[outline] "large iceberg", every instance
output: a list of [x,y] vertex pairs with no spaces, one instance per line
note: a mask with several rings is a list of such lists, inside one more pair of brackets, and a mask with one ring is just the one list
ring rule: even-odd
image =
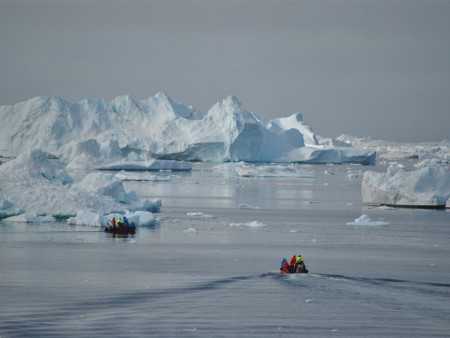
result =
[[317,138],[311,128],[304,121],[300,112],[285,118],[279,118],[269,121],[247,110],[235,96],[229,96],[213,106],[204,114],[189,106],[176,102],[163,93],[159,93],[147,100],[135,100],[129,96],[120,96],[110,101],[99,99],[85,100],[75,103],[59,98],[47,98],[39,97],[11,106],[0,106],[0,117],[3,122],[0,126],[0,156],[15,157],[30,149],[39,148],[62,159],[69,167],[74,169],[86,167],[95,168],[97,159],[102,159],[101,165],[106,168],[104,159],[114,160],[116,164],[133,153],[144,159],[223,162],[228,161],[269,162],[339,163],[346,162],[372,164],[375,157],[374,152],[369,150],[358,150],[355,156],[355,149],[347,147],[338,149],[318,145]]
[[32,150],[0,166],[0,214],[12,214],[29,213],[59,215],[75,215],[78,210],[89,209],[105,213],[116,212],[124,212],[128,210],[137,210],[155,212],[159,211],[161,204],[161,199],[137,199],[135,192],[125,192],[122,181],[109,174],[95,172],[88,175],[81,181],[74,183],[65,170],[62,164],[58,161],[48,159],[48,154],[40,150]]
[[362,202],[368,204],[410,207],[420,207],[443,208],[449,204],[450,192],[450,171],[448,167],[426,167],[412,171],[406,171],[400,166],[393,164],[388,167],[386,174],[372,171],[368,171],[364,173],[362,184]]

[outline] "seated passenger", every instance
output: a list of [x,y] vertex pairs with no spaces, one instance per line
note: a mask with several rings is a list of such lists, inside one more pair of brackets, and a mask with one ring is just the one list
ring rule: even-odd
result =
[[304,262],[304,260],[300,254],[299,254],[296,261],[295,266],[295,272],[300,273],[307,273],[308,271]]
[[280,271],[285,272],[283,273],[288,273],[290,272],[290,268],[286,258],[283,258],[282,262],[281,263]]

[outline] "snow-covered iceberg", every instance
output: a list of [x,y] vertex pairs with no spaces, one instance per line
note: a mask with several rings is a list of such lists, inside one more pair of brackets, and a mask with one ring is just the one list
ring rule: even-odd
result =
[[362,197],[363,203],[375,205],[385,205],[409,207],[423,207],[442,208],[446,206],[450,197],[450,171],[448,167],[426,167],[412,171],[406,171],[400,166],[394,164],[389,166],[386,173],[380,173],[372,171],[365,171],[362,183]]
[[[100,99],[86,100],[75,103],[59,98],[45,98],[39,97],[11,106],[0,106],[0,117],[3,122],[0,126],[0,155],[15,157],[31,148],[39,148],[60,158],[70,169],[85,168],[102,168],[127,169],[131,167],[148,168],[147,164],[124,163],[121,161],[132,153],[138,154],[141,160],[148,161],[152,158],[158,160],[206,161],[216,162],[233,161],[262,162],[275,162],[339,163],[346,162],[372,164],[375,157],[373,152],[368,150],[336,149],[332,147],[318,147],[317,138],[311,128],[304,121],[300,112],[285,118],[279,118],[269,121],[246,109],[236,97],[229,96],[213,106],[204,114],[189,106],[176,102],[163,93],[159,93],[147,100],[135,100],[129,96],[120,96],[110,101]],[[97,163],[98,159],[116,163]],[[184,163],[179,170],[185,170]],[[166,164],[159,164],[166,169]]]
[[126,192],[121,181],[111,174],[93,173],[86,176],[82,181],[74,183],[65,170],[62,164],[58,161],[48,159],[48,154],[40,150],[32,150],[0,166],[0,191],[2,198],[0,214],[36,213],[40,215],[44,214],[55,215],[74,215],[78,210],[89,209],[104,213],[117,212],[123,212],[127,210],[140,210],[156,212],[160,209],[161,199],[150,200],[146,199],[137,200],[135,192]]

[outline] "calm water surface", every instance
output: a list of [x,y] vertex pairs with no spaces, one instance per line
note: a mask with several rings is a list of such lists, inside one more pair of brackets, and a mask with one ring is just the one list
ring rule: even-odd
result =
[[[134,237],[114,238],[94,228],[57,223],[51,224],[14,224],[0,221],[0,337],[330,337],[445,337],[450,333],[450,212],[410,209],[384,210],[361,205],[361,177],[347,178],[349,173],[357,174],[373,167],[346,166],[301,166],[314,174],[316,178],[238,178],[233,170],[215,169],[213,165],[198,164],[191,173],[159,173],[172,178],[167,182],[127,182],[126,187],[137,191],[141,197],[162,197],[163,207],[154,228],[140,228]],[[277,271],[281,258],[301,253],[311,273],[307,275],[280,276]],[[366,213],[372,220],[390,222],[387,226],[352,226],[345,224]]]

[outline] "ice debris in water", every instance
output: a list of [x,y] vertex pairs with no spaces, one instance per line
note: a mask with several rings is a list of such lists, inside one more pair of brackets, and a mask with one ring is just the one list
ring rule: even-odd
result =
[[202,218],[216,218],[216,216],[211,215],[201,212],[188,212],[187,215],[188,216]]
[[56,222],[56,219],[52,216],[40,216],[35,213],[24,213],[26,214],[21,214],[19,215],[6,218],[5,221],[21,223],[32,223],[51,222]]
[[240,204],[239,207],[241,209],[258,209],[261,207],[257,206],[253,206],[249,204]]
[[363,214],[353,222],[347,222],[346,225],[368,226],[383,226],[391,224],[389,222],[377,221],[373,221],[368,215],[364,214]]
[[237,227],[242,226],[254,228],[261,227],[267,226],[266,225],[260,222],[256,221],[251,221],[253,222],[243,223],[230,223],[230,227],[231,226]]

